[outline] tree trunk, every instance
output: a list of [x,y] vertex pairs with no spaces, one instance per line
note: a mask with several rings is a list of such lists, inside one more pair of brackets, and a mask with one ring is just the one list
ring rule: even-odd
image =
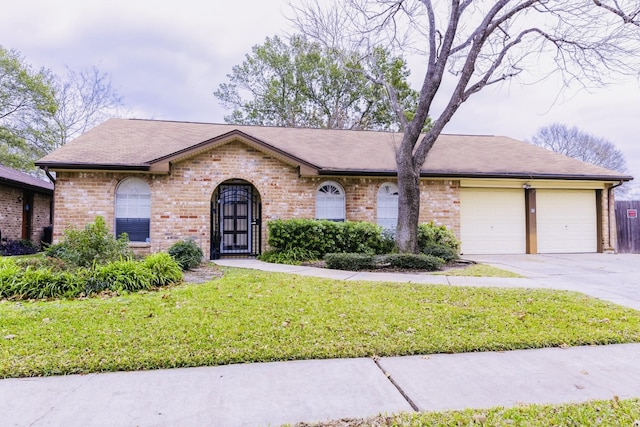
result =
[[402,253],[418,253],[417,231],[419,219],[420,203],[420,188],[419,184],[420,172],[420,168],[415,168],[413,164],[413,159],[400,156],[397,159],[399,197],[398,202],[398,222],[396,236],[396,241],[397,249]]

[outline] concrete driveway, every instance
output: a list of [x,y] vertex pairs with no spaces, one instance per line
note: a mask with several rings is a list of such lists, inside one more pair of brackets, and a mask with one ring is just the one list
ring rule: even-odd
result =
[[463,258],[487,264],[518,273],[526,277],[531,281],[548,288],[578,291],[625,306],[640,310],[640,254],[546,254],[542,255],[468,255]]

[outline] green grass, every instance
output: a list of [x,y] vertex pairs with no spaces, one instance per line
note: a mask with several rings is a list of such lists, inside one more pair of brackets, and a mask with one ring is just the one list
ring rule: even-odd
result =
[[484,264],[474,264],[468,267],[451,269],[435,273],[432,274],[436,275],[457,276],[478,277],[489,277],[512,278],[522,278],[525,277],[513,272],[488,265]]
[[200,285],[184,285],[155,292],[146,292],[115,297],[33,302],[0,301],[0,378],[123,370],[132,370],[282,360],[345,357],[380,356],[534,348],[551,346],[640,342],[640,313],[576,293],[541,290],[451,287],[427,285],[350,282],[228,268],[223,278]]
[[620,426],[637,427],[640,423],[640,401],[636,399],[621,400],[615,399],[595,401],[576,404],[548,405],[524,405],[508,408],[499,407],[486,410],[473,410],[438,412],[406,413],[387,416],[381,416],[364,419],[356,419],[310,424],[317,427],[328,426],[378,427],[459,426],[521,427],[566,426]]

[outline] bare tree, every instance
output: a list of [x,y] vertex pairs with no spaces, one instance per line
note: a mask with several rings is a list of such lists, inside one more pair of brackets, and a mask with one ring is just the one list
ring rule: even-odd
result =
[[[298,5],[290,4],[292,11],[291,21],[307,36],[328,46],[359,52],[364,62],[370,58],[373,46],[382,46],[393,52],[400,51],[420,54],[424,58],[425,70],[415,115],[409,119],[399,107],[396,92],[383,75],[370,75],[369,78],[384,86],[404,130],[396,155],[399,193],[399,210],[396,243],[401,252],[417,251],[417,232],[420,204],[419,180],[422,166],[437,137],[463,103],[476,93],[489,86],[516,79],[524,83],[533,83],[554,73],[560,73],[566,85],[599,86],[617,75],[634,75],[640,62],[640,29],[638,25],[640,6],[636,0],[449,0],[335,0],[327,5],[316,0],[304,0]],[[439,111],[432,112],[436,98],[445,104]],[[427,117],[431,117],[432,125],[426,132],[421,133]]]
[[53,139],[51,143],[50,151],[59,147],[93,127],[110,118],[118,115],[118,110],[123,104],[122,98],[111,84],[110,76],[94,66],[77,72],[68,68],[65,76],[56,78],[54,85],[57,110],[53,118]]
[[603,138],[594,136],[575,127],[570,127],[563,124],[555,123],[548,126],[540,128],[532,138],[533,144],[570,157],[574,158],[599,166],[622,173],[626,172],[626,160],[624,154],[611,142]]

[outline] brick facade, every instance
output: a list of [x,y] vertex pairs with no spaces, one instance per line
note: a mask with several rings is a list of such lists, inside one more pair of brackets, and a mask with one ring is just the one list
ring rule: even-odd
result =
[[22,202],[18,199],[23,196],[23,191],[17,188],[0,185],[0,231],[2,239],[11,239],[13,240],[22,238]]
[[[194,238],[208,257],[211,239],[211,204],[214,193],[219,185],[232,180],[241,180],[252,184],[259,193],[262,207],[262,251],[266,246],[267,222],[274,219],[315,218],[315,193],[320,184],[330,180],[341,185],[345,191],[346,220],[376,222],[376,197],[381,184],[395,181],[389,178],[324,177],[300,177],[297,168],[240,142],[235,141],[174,164],[169,175],[157,175],[91,172],[58,172],[55,191],[56,203],[54,226],[54,240],[59,239],[65,227],[71,225],[82,227],[100,214],[113,229],[115,221],[115,190],[121,180],[132,175],[142,178],[150,185],[151,193],[150,252],[165,250],[179,239]],[[459,234],[459,182],[447,180],[422,181],[422,207],[420,221],[431,221],[448,226]]]
[[[18,240],[24,237],[29,239],[35,243],[40,244],[44,233],[43,229],[51,224],[51,206],[52,196],[5,185],[0,185],[0,231],[2,239]],[[33,202],[29,207],[31,210],[31,232],[29,236],[23,236],[23,215],[25,207],[25,200],[29,200],[32,196]]]
[[[54,241],[60,238],[65,228],[70,225],[82,227],[99,215],[104,217],[110,228],[115,229],[115,194],[118,184],[127,177],[139,177],[149,184],[151,192],[150,243],[136,243],[137,251],[154,252],[166,249],[178,240],[189,238],[195,239],[209,258],[212,235],[212,202],[220,185],[231,182],[250,183],[259,195],[261,206],[262,252],[266,249],[267,222],[276,219],[315,218],[316,191],[324,181],[332,181],[340,185],[345,191],[346,220],[377,222],[377,195],[382,183],[395,181],[389,177],[300,176],[298,167],[236,140],[171,164],[170,174],[159,174],[112,172],[72,172],[58,171],[55,195]],[[421,201],[420,222],[434,222],[448,227],[460,238],[460,180],[428,178],[421,180]],[[607,188],[601,191],[602,250],[611,251],[615,246],[615,222],[612,197],[609,201]]]

